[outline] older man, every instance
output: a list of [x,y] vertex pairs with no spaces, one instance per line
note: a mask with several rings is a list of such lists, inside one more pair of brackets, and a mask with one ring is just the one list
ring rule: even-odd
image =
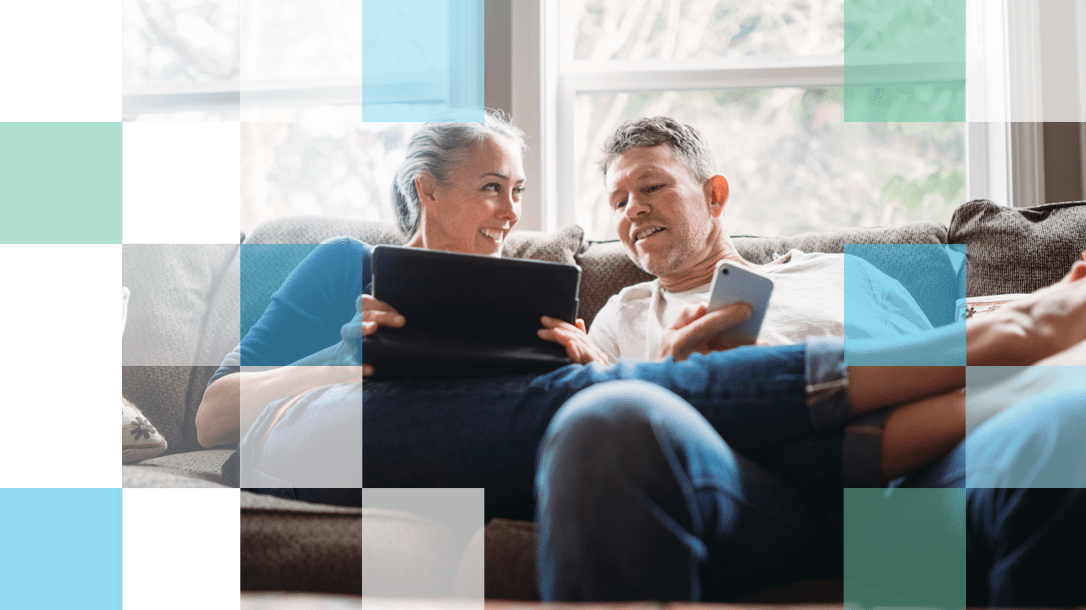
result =
[[[827,474],[809,458],[821,443],[828,452],[841,450],[840,438],[816,436],[800,445],[741,455],[686,403],[661,389],[636,382],[618,382],[585,390],[556,414],[541,446],[537,482],[541,586],[545,600],[726,599],[803,578],[842,576],[842,492],[818,484]],[[580,347],[586,359],[615,361],[620,357],[683,360],[694,352],[707,353],[736,346],[726,330],[751,314],[744,304],[704,313],[714,267],[721,259],[749,265],[733,247],[722,218],[729,191],[726,179],[714,173],[711,155],[696,130],[664,117],[623,124],[606,145],[602,166],[617,233],[632,259],[657,279],[625,289],[606,304],[586,337],[566,326],[554,324],[556,336]],[[969,490],[969,604],[1058,604],[1081,599],[1073,587],[1048,584],[1052,566],[1082,566],[1082,558],[1058,551],[1063,533],[1081,535],[1086,506],[1081,492]],[[758,269],[774,278],[775,290],[758,340],[769,343],[792,343],[810,336],[844,334],[844,257],[793,251]],[[985,463],[1010,463],[1036,475],[1082,454],[1031,421],[1059,419],[1073,429],[1086,426],[1079,399],[1035,406],[1028,417],[1011,412],[979,430],[970,459]],[[964,400],[958,395],[932,398],[859,422],[860,433],[850,444],[846,427],[842,461],[845,486],[867,486],[848,481],[849,457],[889,448],[891,427],[910,430],[905,441],[937,440],[916,463],[929,463],[958,444],[964,434]],[[866,310],[848,336],[882,336],[931,328],[925,316],[903,287],[869,265],[856,263],[862,289],[849,299]],[[903,487],[964,487],[966,446],[962,443],[950,456],[894,484]],[[971,337],[971,363],[981,356],[985,344]],[[809,399],[834,388],[807,386]],[[1029,487],[1037,481],[1018,480],[1014,487]],[[948,536],[962,524],[946,522]],[[1031,453],[1030,444],[1048,449]],[[814,483],[801,490],[805,477]]]
[[[767,265],[756,265],[743,259],[731,241],[723,219],[730,189],[726,178],[715,172],[712,154],[698,131],[667,117],[657,117],[623,124],[606,144],[601,164],[616,232],[632,260],[657,279],[623,289],[598,314],[587,336],[612,362],[621,357],[648,359],[683,358],[693,352],[706,352],[736,346],[727,336],[727,329],[750,315],[748,306],[737,305],[703,315],[699,307],[707,304],[715,265],[725,259],[754,269],[773,278],[775,287],[759,337],[759,343],[784,344],[800,342],[811,336],[844,336],[844,256],[833,254],[789,251]],[[866,289],[852,291],[850,306],[863,308],[864,315],[849,316],[848,337],[895,335],[931,328],[931,324],[914,299],[900,284],[861,259],[850,260],[850,283]]]

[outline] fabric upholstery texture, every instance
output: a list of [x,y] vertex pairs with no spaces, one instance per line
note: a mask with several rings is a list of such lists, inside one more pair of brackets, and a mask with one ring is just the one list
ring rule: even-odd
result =
[[122,466],[122,487],[130,488],[141,487],[226,487],[219,482],[222,464],[234,451],[223,449],[212,449],[165,455],[146,460],[140,463]]
[[1058,281],[1079,257],[1080,252],[1086,248],[1086,202],[1053,203],[1027,208],[1007,208],[986,200],[974,200],[962,205],[954,212],[949,231],[949,243],[967,244],[967,293],[969,297],[1032,291]]
[[[122,249],[122,282],[131,289],[122,354],[122,395],[142,410],[169,443],[167,454],[201,449],[196,440],[194,418],[205,384],[213,371],[238,341],[237,294],[222,288],[238,249],[237,245],[126,245]],[[209,316],[211,304],[217,304],[217,313]]]
[[448,527],[402,511],[374,508],[332,507],[282,499],[243,491],[241,495],[241,586],[243,590],[296,590],[333,593],[363,594],[378,597],[446,597],[451,589],[454,570],[463,550]]
[[169,444],[166,454],[201,449],[195,438],[195,415],[190,423],[187,419],[187,400],[189,382],[194,370],[191,366],[122,366],[122,390],[124,397],[139,407]]

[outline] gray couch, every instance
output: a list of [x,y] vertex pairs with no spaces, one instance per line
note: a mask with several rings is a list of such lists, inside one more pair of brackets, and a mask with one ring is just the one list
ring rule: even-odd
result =
[[[132,290],[123,360],[123,395],[145,412],[170,444],[166,454],[122,469],[124,487],[222,487],[220,469],[232,447],[205,449],[196,440],[194,417],[208,378],[250,325],[256,320],[285,276],[318,242],[344,234],[372,243],[400,243],[403,239],[391,225],[303,216],[264,223],[238,245],[192,246],[125,245],[123,253],[123,283]],[[473,569],[468,563],[458,568],[438,559],[433,549],[446,549],[444,556],[458,556],[464,547],[485,548],[487,598],[537,599],[534,566],[534,529],[530,523],[493,520],[471,540],[457,539],[445,526],[402,511],[325,507],[241,492],[241,572],[243,589],[359,593],[363,577],[368,587],[387,582],[386,594],[402,592],[440,596],[466,591]],[[1086,202],[1051,204],[1025,209],[1007,209],[979,199],[958,208],[949,228],[926,221],[888,228],[871,228],[800,234],[781,238],[737,237],[734,242],[745,259],[760,263],[793,247],[806,251],[842,252],[845,244],[964,244],[965,257],[958,257],[934,250],[869,249],[869,260],[880,268],[901,270],[896,277],[915,297],[936,325],[950,321],[945,296],[964,287],[969,296],[1030,291],[1058,280],[1086,247]],[[584,241],[580,227],[568,226],[553,234],[513,232],[504,255],[579,264],[582,268],[581,314],[589,324],[609,296],[623,287],[649,278],[626,258],[620,243]],[[840,586],[809,584],[764,598],[830,601],[840,596]],[[894,256],[917,257],[902,267]]]

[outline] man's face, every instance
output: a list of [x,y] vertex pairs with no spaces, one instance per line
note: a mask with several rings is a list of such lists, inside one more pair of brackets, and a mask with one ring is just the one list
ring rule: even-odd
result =
[[635,147],[618,156],[607,168],[606,189],[612,211],[613,223],[621,240],[634,262],[650,273],[659,277],[680,272],[687,266],[697,261],[701,252],[709,247],[709,238],[714,217],[708,187],[697,182],[687,167],[675,157],[670,146],[666,144],[652,147]]

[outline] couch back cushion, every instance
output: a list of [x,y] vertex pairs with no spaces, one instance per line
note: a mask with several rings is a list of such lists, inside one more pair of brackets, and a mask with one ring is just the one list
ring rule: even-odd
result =
[[237,293],[236,286],[237,245],[183,245],[150,244],[146,245],[125,245],[122,250],[122,281],[131,291],[122,355],[122,394],[140,408],[169,443],[168,454],[199,449],[195,432],[195,414],[209,376],[238,341]]
[[1058,281],[1079,258],[1081,250],[1086,249],[1086,202],[1053,203],[1027,208],[1011,208],[998,205],[988,200],[974,200],[960,206],[953,215],[948,236],[950,243],[966,244],[967,265],[966,272],[967,295],[971,297],[998,294],[1030,292]]
[[[732,237],[735,247],[746,260],[759,264],[767,263],[792,249],[810,252],[843,253],[845,244],[947,244],[947,230],[943,225],[932,222],[916,222],[897,227],[849,229],[804,233],[783,237],[760,237],[740,236]],[[935,326],[951,322],[953,310],[947,307],[946,289],[957,286],[957,271],[953,258],[943,248],[903,249],[866,248],[859,250],[857,254],[902,283],[912,294]],[[612,294],[631,284],[651,280],[652,276],[638,268],[628,257],[624,248],[619,241],[587,242],[576,261],[583,267],[581,313],[588,325]],[[907,265],[900,259],[910,256]]]

